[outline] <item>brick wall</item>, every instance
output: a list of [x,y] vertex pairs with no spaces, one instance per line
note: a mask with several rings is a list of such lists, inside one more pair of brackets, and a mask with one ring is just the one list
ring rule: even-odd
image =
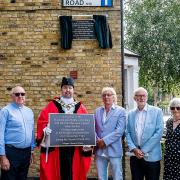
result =
[[[10,93],[11,88],[18,84],[22,85],[25,89],[27,94],[26,104],[33,109],[36,118],[42,108],[47,104],[48,100],[59,94],[60,90],[59,84],[62,77],[70,75],[70,71],[78,71],[78,77],[75,84],[75,98],[83,101],[89,112],[92,113],[97,106],[101,105],[101,89],[105,86],[114,86],[118,95],[118,101],[121,102],[121,76],[120,31],[120,0],[113,0],[113,7],[107,8],[89,7],[69,8],[61,8],[61,0],[28,0],[24,2],[20,0],[0,0],[0,107],[6,105],[10,100],[9,91]],[[58,17],[60,15],[79,15],[77,14],[94,15],[92,14],[108,15],[108,21],[112,35],[113,49],[99,49],[97,40],[79,41],[73,41],[71,50],[63,50],[60,46],[60,37]],[[39,153],[37,149],[36,156],[36,164],[31,167],[30,175],[37,175],[39,167]],[[92,164],[89,176],[96,176],[96,171]]]

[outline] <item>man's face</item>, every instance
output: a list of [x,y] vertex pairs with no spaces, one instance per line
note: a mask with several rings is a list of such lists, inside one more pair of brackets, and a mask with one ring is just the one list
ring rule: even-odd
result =
[[64,85],[63,87],[62,85],[61,92],[63,97],[68,98],[72,98],[74,93],[74,89],[73,86],[69,85]]
[[19,105],[23,105],[25,102],[25,90],[21,87],[16,87],[13,91],[11,97],[12,95],[12,98],[13,102],[14,102]]
[[110,91],[105,91],[104,93],[103,91],[102,98],[105,106],[107,105],[111,105],[110,106],[114,103],[114,94]]
[[134,97],[135,102],[136,101],[138,107],[142,107],[141,108],[145,106],[147,102],[148,97],[147,96],[146,92],[145,92],[142,90],[141,90],[137,92],[136,93]]

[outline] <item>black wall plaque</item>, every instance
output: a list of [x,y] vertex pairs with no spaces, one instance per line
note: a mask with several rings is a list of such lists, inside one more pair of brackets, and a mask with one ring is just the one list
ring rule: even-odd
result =
[[90,114],[67,114],[51,113],[53,114],[49,114],[49,118],[50,128],[52,131],[50,135],[50,145],[51,147],[66,146],[76,146],[91,145],[95,145],[95,126],[94,115]]
[[72,27],[73,39],[81,39],[83,40],[96,39],[94,28],[94,21],[92,20],[73,20],[72,23]]

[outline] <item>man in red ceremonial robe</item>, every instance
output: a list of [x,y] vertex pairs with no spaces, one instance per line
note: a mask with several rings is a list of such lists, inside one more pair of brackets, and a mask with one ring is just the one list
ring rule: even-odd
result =
[[51,129],[49,129],[48,124],[48,117],[49,113],[68,113],[87,114],[87,110],[81,102],[77,102],[73,99],[74,89],[74,82],[72,78],[63,77],[61,85],[61,96],[54,99],[54,100],[50,101],[48,105],[42,110],[39,116],[37,126],[37,143],[39,147],[41,144],[40,165],[40,180],[86,180],[87,178],[86,176],[90,166],[92,150],[93,149],[85,147],[85,148],[79,146],[73,147],[48,147],[42,143],[43,140],[48,138],[48,133],[51,133]]

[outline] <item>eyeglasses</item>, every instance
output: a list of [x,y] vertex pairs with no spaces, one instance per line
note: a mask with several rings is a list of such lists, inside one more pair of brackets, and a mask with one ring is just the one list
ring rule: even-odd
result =
[[25,96],[25,93],[12,93],[17,97],[19,97],[21,94],[21,96]]
[[104,94],[101,96],[105,97],[108,96],[106,97],[110,97],[115,94]]
[[145,95],[134,95],[137,97],[145,98],[147,96]]
[[179,111],[180,109],[180,107],[170,107],[170,110],[175,110],[175,109]]

